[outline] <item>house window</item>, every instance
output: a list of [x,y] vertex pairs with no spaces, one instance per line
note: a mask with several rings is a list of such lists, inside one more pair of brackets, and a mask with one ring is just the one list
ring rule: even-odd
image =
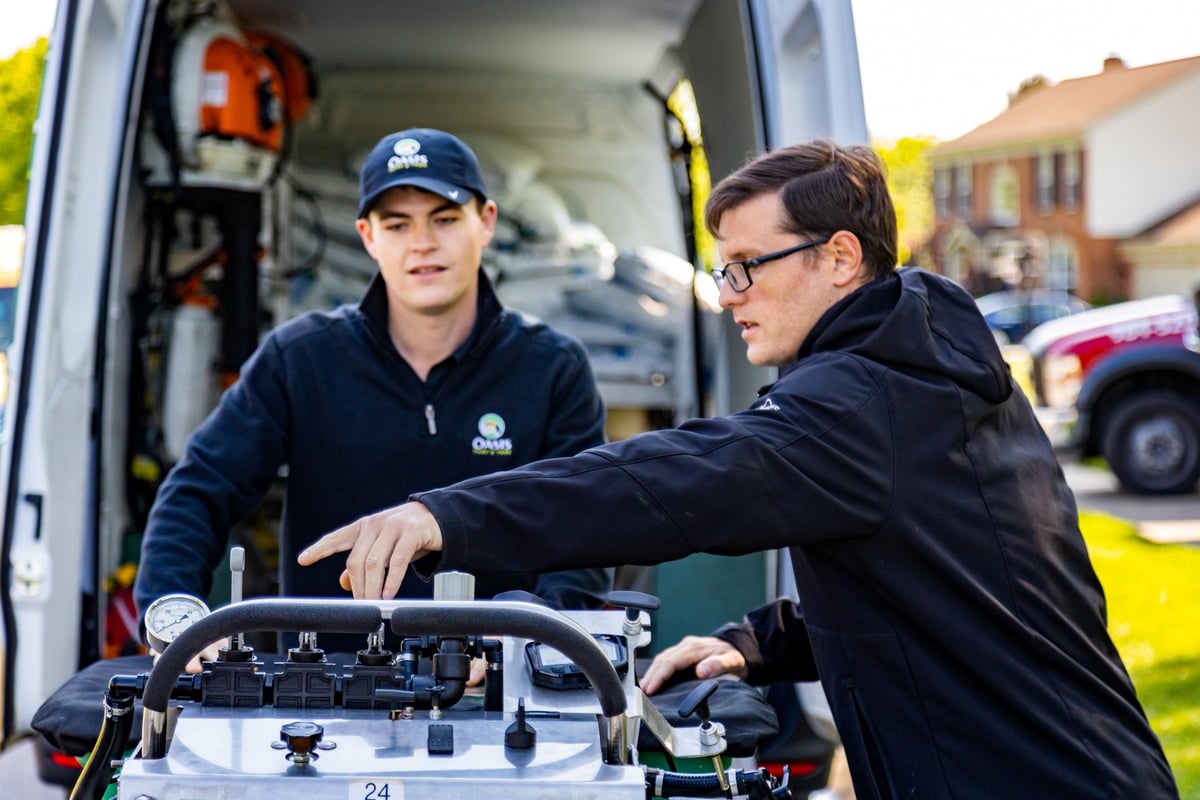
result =
[[1081,199],[1081,159],[1079,150],[1072,150],[1063,154],[1062,161],[1062,176],[1060,205],[1069,212],[1078,211]]
[[955,169],[955,212],[963,220],[971,219],[972,177],[972,164],[960,164]]
[[1053,152],[1044,152],[1038,155],[1036,162],[1037,207],[1039,212],[1047,214],[1053,210],[1055,201],[1055,158]]
[[963,251],[957,247],[947,250],[943,267],[945,275],[955,281],[960,283],[964,282],[965,278],[963,266],[964,262]]
[[1043,281],[1046,288],[1068,291],[1074,291],[1078,284],[1078,251],[1075,243],[1071,238],[1063,236],[1056,236],[1051,238],[1048,248],[1047,264]]
[[1018,200],[1019,196],[1019,183],[1016,171],[1009,164],[1001,164],[993,171],[989,193],[991,221],[994,225],[1008,227],[1017,225],[1019,216]]
[[935,212],[939,221],[945,221],[949,215],[950,191],[951,181],[950,168],[940,168],[935,171],[934,180]]

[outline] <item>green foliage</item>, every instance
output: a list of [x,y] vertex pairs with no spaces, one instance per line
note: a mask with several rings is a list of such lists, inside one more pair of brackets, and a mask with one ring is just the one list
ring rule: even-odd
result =
[[1044,75],[1038,74],[1022,81],[1015,92],[1008,95],[1008,101],[1010,106],[1019,99],[1029,93],[1037,89],[1050,85],[1050,81]]
[[1200,798],[1200,635],[1200,580],[1200,549],[1182,545],[1158,545],[1140,539],[1131,524],[1102,514],[1081,512],[1080,520],[1092,561],[1106,593],[1110,632],[1130,674],[1152,726],[1162,743],[1183,798]]
[[33,140],[33,127],[36,117],[48,44],[47,38],[42,37],[33,46],[19,51],[9,58],[0,62],[0,224],[23,224]]
[[931,151],[937,142],[933,137],[903,137],[893,143],[874,142],[873,146],[886,167],[888,184],[896,207],[899,235],[899,260],[901,264],[921,263],[920,255],[924,250],[933,232],[934,226]]

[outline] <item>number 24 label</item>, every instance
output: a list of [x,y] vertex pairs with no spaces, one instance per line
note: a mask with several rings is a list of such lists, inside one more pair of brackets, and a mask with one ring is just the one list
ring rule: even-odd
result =
[[350,782],[348,796],[348,800],[404,800],[404,788],[401,782],[384,782],[365,780],[358,780]]

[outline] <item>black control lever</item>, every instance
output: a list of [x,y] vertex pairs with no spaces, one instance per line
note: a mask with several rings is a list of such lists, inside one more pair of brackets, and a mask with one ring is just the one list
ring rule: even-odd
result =
[[709,698],[715,693],[719,685],[717,680],[711,679],[702,682],[691,691],[680,704],[679,711],[680,716],[685,718],[695,714],[701,719],[698,733],[700,744],[706,748],[719,748],[712,752],[711,756],[720,785],[727,792],[729,788],[721,759],[723,731],[711,721],[711,713],[708,703]]
[[[230,549],[231,591],[231,604],[243,602],[243,574],[245,567],[245,547],[237,546]],[[230,636],[226,644],[220,648],[218,660],[228,662],[248,662],[254,660],[254,648],[245,645],[243,633],[239,632]]]
[[630,637],[639,635],[642,631],[641,617],[640,612],[658,610],[661,606],[660,600],[655,596],[645,593],[629,590],[617,590],[608,593],[606,597],[607,604],[625,609],[625,618],[623,624],[623,632]]
[[701,719],[700,732],[700,743],[710,746],[717,744],[720,739],[720,732],[715,724],[711,723],[711,714],[708,703],[709,698],[715,693],[719,685],[713,678],[700,683],[684,698],[679,708],[680,717],[688,717],[695,714]]

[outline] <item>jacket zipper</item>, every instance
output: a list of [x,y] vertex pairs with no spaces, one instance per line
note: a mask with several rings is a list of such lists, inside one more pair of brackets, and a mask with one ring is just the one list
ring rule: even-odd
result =
[[[463,364],[467,365],[479,358],[479,354],[489,345],[490,341],[501,327],[505,312],[501,311],[488,325],[480,339],[472,349],[464,355]],[[424,410],[429,435],[433,436],[437,435],[437,428],[435,408],[432,403],[426,403]],[[439,394],[444,390],[439,390]]]

